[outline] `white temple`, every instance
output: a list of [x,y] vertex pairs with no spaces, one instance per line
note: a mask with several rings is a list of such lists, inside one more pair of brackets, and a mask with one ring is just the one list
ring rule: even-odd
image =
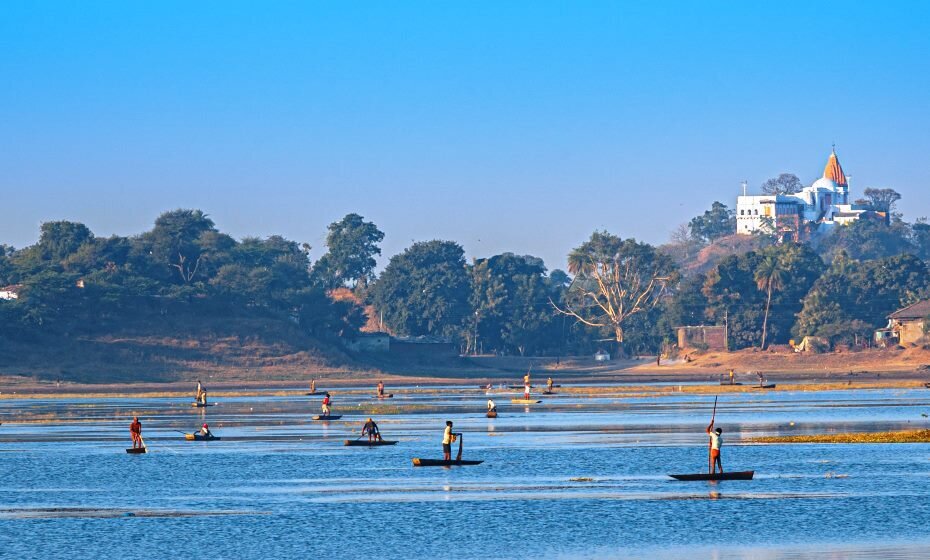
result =
[[824,229],[837,225],[846,225],[860,218],[869,209],[849,203],[849,188],[847,180],[834,150],[830,155],[822,177],[809,186],[794,194],[764,195],[742,195],[737,198],[736,218],[738,234],[751,234],[758,231],[776,234],[784,240],[798,240],[804,236],[805,224],[814,224],[810,231]]

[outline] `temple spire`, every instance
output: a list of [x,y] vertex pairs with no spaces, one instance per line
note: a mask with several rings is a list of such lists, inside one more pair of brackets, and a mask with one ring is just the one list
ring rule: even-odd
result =
[[835,149],[835,144],[833,144],[831,153],[828,159],[824,172],[824,178],[830,179],[839,186],[847,186],[847,180],[836,154]]

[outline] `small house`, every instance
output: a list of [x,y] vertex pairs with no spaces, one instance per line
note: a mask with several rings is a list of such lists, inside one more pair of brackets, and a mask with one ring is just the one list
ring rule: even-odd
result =
[[904,308],[897,311],[888,316],[889,320],[888,328],[894,331],[897,335],[898,343],[903,345],[913,343],[924,337],[930,318],[930,299],[926,299]]
[[594,360],[598,362],[605,362],[610,361],[611,355],[607,352],[602,350],[598,350],[594,355]]
[[701,325],[699,326],[683,326],[677,327],[678,348],[683,350],[690,349],[727,351],[727,335],[725,326],[715,326]]
[[19,295],[23,288],[23,285],[19,284],[15,284],[0,288],[0,300],[4,300],[9,301],[14,300],[19,298]]
[[344,345],[349,351],[363,353],[385,353],[390,351],[391,347],[390,340],[391,338],[389,334],[382,332],[361,332],[354,336],[344,340]]

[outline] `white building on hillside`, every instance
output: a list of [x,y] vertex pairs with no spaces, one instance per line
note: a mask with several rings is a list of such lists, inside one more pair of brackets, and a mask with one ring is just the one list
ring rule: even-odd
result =
[[849,188],[847,180],[834,150],[830,155],[822,177],[818,179],[811,185],[794,194],[784,195],[742,195],[737,198],[736,218],[738,234],[751,234],[758,231],[766,231],[778,234],[783,240],[791,239],[797,241],[803,236],[803,226],[808,223],[816,224],[816,229],[823,229],[838,225],[846,225],[860,218],[869,209],[849,203]]

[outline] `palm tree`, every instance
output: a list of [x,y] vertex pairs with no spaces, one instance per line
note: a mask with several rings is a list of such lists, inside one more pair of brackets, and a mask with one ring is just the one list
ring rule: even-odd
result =
[[773,291],[781,290],[784,286],[786,278],[786,272],[776,258],[772,257],[768,257],[760,263],[755,272],[754,279],[759,290],[765,290],[767,294],[767,298],[763,323],[763,327],[761,345],[761,349],[765,349],[767,333],[767,322],[769,314],[771,300]]

